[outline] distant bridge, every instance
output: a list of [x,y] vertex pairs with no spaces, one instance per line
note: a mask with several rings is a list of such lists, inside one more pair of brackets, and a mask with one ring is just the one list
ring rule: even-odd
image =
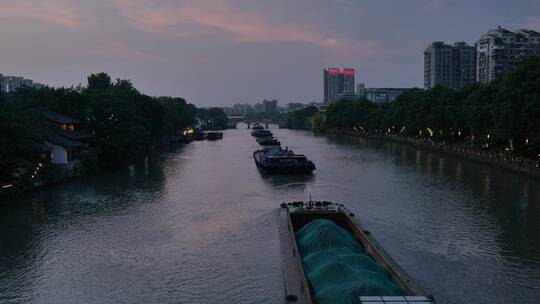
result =
[[241,116],[228,116],[228,127],[233,129],[237,128],[238,123],[243,123],[247,124],[249,129],[250,129],[252,125],[257,123],[263,125],[267,128],[268,128],[269,124],[275,124],[279,125],[281,123],[277,120],[273,119],[265,119],[253,117]]

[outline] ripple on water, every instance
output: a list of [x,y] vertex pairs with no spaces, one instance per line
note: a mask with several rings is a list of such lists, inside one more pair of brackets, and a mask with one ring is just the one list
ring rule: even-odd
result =
[[198,142],[165,152],[161,158],[135,164],[129,168],[53,187],[48,191],[19,198],[15,203],[0,206],[0,303],[281,303],[283,293],[276,210],[280,202],[313,198],[345,203],[400,265],[430,294],[434,294],[440,303],[499,303],[540,303],[540,183],[535,181],[461,160],[436,155],[407,146],[359,139],[315,137],[305,132],[275,130],[276,136],[293,150],[305,154],[317,164],[314,176],[277,177],[260,175],[253,162],[252,151],[258,147],[247,130],[226,131],[224,140],[215,142]]

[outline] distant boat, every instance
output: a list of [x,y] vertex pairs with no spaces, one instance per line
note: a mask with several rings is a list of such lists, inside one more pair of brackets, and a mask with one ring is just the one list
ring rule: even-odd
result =
[[271,131],[267,130],[258,129],[251,132],[251,135],[258,138],[263,137],[272,137],[273,135],[273,133]]
[[281,144],[276,138],[272,137],[259,137],[261,138],[257,138],[257,142],[262,146],[280,146]]
[[253,153],[254,160],[259,170],[264,173],[273,174],[311,174],[316,168],[313,162],[307,159],[307,156],[295,154],[292,150],[286,149],[285,150],[278,146],[271,146],[273,147],[268,147],[262,150],[258,150]]
[[390,303],[435,304],[433,297],[427,297],[424,293],[413,281],[391,258],[376,241],[370,233],[361,226],[360,222],[355,219],[355,215],[342,205],[329,202],[310,202],[283,203],[278,214],[279,237],[281,246],[281,257],[286,302],[307,304],[318,303],[370,303],[377,304]]
[[207,134],[205,132],[197,131],[193,134],[193,139],[196,141],[202,141],[206,139],[207,138]]
[[218,132],[213,131],[209,132],[206,132],[206,136],[207,140],[218,140],[223,139],[223,132]]

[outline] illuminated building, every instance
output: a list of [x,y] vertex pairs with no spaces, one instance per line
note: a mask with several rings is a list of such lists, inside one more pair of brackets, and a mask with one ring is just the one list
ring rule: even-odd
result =
[[327,104],[332,101],[337,100],[341,94],[348,92],[355,92],[355,70],[351,68],[347,68],[342,71],[338,68],[329,68],[324,70],[324,103]]

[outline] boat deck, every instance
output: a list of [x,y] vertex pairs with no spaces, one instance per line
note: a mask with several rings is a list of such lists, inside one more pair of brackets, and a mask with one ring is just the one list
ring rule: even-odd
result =
[[285,303],[317,303],[304,271],[297,245],[295,233],[312,220],[319,219],[326,219],[331,220],[354,235],[365,248],[367,253],[378,263],[388,270],[394,282],[400,286],[405,292],[407,296],[399,297],[360,297],[359,303],[368,303],[377,304],[391,303],[395,304],[400,303],[420,304],[435,303],[434,298],[424,296],[424,293],[412,280],[391,258],[371,235],[368,231],[363,229],[359,222],[355,219],[353,214],[342,205],[328,202],[295,202],[282,204],[279,213],[279,234],[281,246],[281,254],[286,297],[293,295],[297,298],[295,302],[285,300]]
[[[311,299],[308,283],[303,272],[303,267],[299,263],[300,259],[298,258],[299,252],[295,240],[294,232],[288,213],[282,208],[278,214],[279,228],[279,235],[281,242],[281,258],[284,284],[285,288],[285,303],[295,303],[304,304],[313,303]],[[287,300],[289,296],[291,300]]]

